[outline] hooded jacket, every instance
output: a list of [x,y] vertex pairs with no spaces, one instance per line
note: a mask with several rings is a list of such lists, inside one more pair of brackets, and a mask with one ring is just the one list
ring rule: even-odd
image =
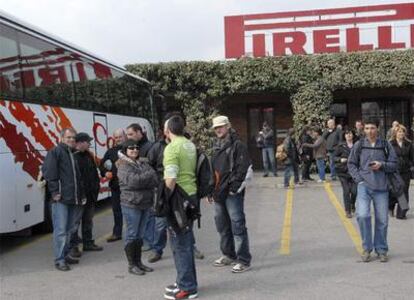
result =
[[100,188],[100,181],[96,164],[93,155],[88,151],[80,152],[82,151],[78,151],[73,154],[79,167],[81,178],[82,185],[84,188],[85,195],[88,201],[95,201],[97,200]]
[[138,209],[148,209],[153,205],[154,199],[154,189],[157,185],[158,182],[156,173],[153,169],[147,162],[140,159],[137,161],[132,160],[119,151],[119,159],[117,163],[119,184],[121,193],[120,199],[122,205]]
[[212,164],[215,177],[215,189],[213,195],[214,200],[218,202],[224,201],[228,196],[230,192],[236,194],[246,177],[247,172],[251,163],[251,162],[246,145],[241,141],[236,133],[232,128],[226,138],[222,139],[216,139],[213,147]]

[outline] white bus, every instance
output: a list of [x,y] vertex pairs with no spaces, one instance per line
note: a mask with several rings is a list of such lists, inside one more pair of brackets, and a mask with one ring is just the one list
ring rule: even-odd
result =
[[[111,133],[117,128],[124,128],[133,123],[139,123],[146,132],[149,139],[154,140],[152,125],[154,121],[154,113],[151,87],[148,81],[129,73],[123,68],[110,63],[72,45],[16,19],[0,11],[0,234],[19,231],[36,225],[49,223],[49,212],[44,189],[37,184],[37,180],[41,166],[47,151],[58,143],[60,130],[71,126],[79,132],[86,132],[94,138],[91,150],[99,160],[113,143]],[[108,197],[109,189],[103,178],[99,200]]]

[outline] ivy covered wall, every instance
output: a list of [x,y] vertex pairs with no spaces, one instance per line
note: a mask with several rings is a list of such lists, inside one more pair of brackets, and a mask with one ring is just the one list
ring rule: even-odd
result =
[[378,51],[368,52],[274,57],[211,62],[179,62],[152,64],[134,64],[126,66],[129,71],[147,79],[152,83],[156,93],[172,95],[182,108],[187,118],[188,125],[198,143],[202,146],[207,144],[212,118],[218,112],[219,104],[228,97],[240,94],[264,92],[273,93],[282,93],[290,95],[294,114],[294,127],[299,130],[303,125],[311,123],[320,125],[329,115],[329,107],[332,102],[334,91],[351,89],[368,88],[382,88],[401,87],[414,89],[414,49],[410,50],[383,52]]

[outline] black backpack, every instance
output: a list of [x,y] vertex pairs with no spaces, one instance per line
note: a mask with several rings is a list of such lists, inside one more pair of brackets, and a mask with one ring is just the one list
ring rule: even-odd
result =
[[196,171],[197,193],[197,198],[200,199],[211,196],[214,190],[214,173],[211,162],[207,155],[201,151],[197,150],[197,164]]

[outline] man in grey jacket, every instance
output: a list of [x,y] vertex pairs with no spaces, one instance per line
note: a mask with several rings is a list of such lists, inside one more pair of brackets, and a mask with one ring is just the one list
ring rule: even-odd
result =
[[82,214],[83,205],[86,201],[80,178],[80,172],[77,164],[75,161],[73,153],[76,145],[75,141],[76,131],[70,127],[61,131],[61,142],[54,148],[49,151],[42,167],[42,172],[47,183],[48,189],[51,195],[51,206],[53,226],[53,244],[55,259],[55,268],[61,271],[66,271],[70,270],[69,264],[74,264],[79,261],[68,255],[70,248],[70,237],[76,230]]
[[[348,161],[348,168],[351,175],[358,186],[357,191],[357,220],[359,225],[362,241],[363,252],[362,257],[362,262],[370,262],[370,252],[374,249],[382,262],[387,262],[388,258],[387,254],[388,250],[387,236],[388,220],[388,206],[389,196],[387,180],[387,173],[392,173],[396,171],[398,162],[396,155],[392,146],[385,140],[379,138],[378,129],[379,124],[378,120],[372,119],[365,122],[364,130],[365,137],[356,143],[351,152]],[[371,206],[371,201],[373,202],[375,217],[374,242],[372,239],[371,216],[370,210]]]

